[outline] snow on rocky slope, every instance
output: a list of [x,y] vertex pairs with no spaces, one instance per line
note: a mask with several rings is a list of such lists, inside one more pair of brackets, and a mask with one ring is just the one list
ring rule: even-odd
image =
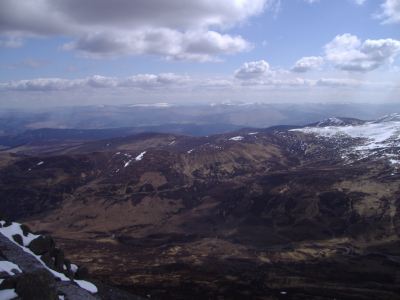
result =
[[[385,116],[375,121],[361,122],[359,124],[340,122],[341,118],[329,118],[329,121],[324,123],[329,125],[321,127],[322,122],[318,123],[314,126],[310,126],[291,130],[301,132],[308,134],[312,134],[323,139],[328,139],[339,142],[345,139],[351,139],[355,141],[351,146],[341,150],[342,158],[350,160],[358,160],[366,158],[384,158],[394,165],[400,165],[400,114],[397,113]],[[335,123],[330,121],[334,119]]]
[[[65,259],[62,251],[56,248],[52,239],[48,237],[31,233],[27,227],[18,223],[12,222],[0,221],[0,244],[1,248],[0,255],[0,299],[25,299],[24,295],[19,294],[35,292],[28,290],[35,287],[24,286],[24,277],[32,275],[38,278],[45,273],[44,277],[48,277],[45,281],[49,282],[48,288],[51,290],[51,281],[59,282],[59,288],[54,293],[63,296],[73,295],[75,299],[92,299],[90,294],[97,294],[97,287],[93,284],[87,281],[80,279],[79,268]],[[43,272],[42,273],[38,275],[34,272]],[[75,297],[79,295],[83,298]],[[54,279],[48,279],[49,277]]]

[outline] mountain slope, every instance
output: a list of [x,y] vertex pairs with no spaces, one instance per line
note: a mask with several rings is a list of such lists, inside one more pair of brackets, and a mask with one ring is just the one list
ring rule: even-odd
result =
[[397,299],[399,291],[400,178],[397,164],[392,161],[399,159],[398,138],[399,123],[395,120],[370,122],[354,121],[337,124],[315,124],[297,129],[281,127],[268,129],[244,130],[206,137],[189,137],[170,134],[146,134],[87,143],[59,149],[50,155],[23,157],[17,155],[0,169],[0,209],[10,216],[28,222],[35,230],[51,233],[72,259],[87,264],[96,276],[140,294],[162,299],[238,298],[271,299],[289,297],[293,299],[348,299]]

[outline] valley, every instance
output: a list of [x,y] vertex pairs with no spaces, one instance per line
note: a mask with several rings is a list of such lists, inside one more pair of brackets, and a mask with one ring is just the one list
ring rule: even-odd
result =
[[[200,137],[161,133],[145,133],[96,141],[83,141],[71,143],[42,144],[40,149],[30,143],[1,151],[0,188],[0,209],[5,216],[27,224],[36,232],[50,234],[73,261],[88,267],[92,276],[137,295],[158,299],[398,299],[400,278],[400,174],[398,161],[400,150],[399,121],[394,114],[391,118],[374,121],[348,120],[314,124],[304,127],[276,127],[264,129],[243,129],[233,132]],[[379,140],[378,148],[370,147],[373,142],[369,137],[325,132],[357,132],[357,127],[368,125],[387,133],[387,128],[392,128],[391,134]]]

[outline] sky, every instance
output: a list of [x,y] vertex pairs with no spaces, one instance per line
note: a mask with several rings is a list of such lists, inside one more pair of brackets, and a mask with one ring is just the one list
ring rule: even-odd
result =
[[262,102],[269,103],[291,102],[344,103],[381,103],[400,102],[400,0],[156,0],[0,0],[0,107],[30,107],[104,104],[108,105],[163,102],[174,103]]

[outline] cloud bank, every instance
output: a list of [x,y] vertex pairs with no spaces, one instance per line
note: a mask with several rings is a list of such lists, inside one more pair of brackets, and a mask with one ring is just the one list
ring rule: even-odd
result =
[[320,68],[323,64],[329,63],[338,70],[362,73],[366,73],[377,69],[386,65],[391,65],[400,54],[400,40],[390,39],[368,39],[362,42],[357,36],[347,33],[337,36],[331,41],[324,46],[324,56],[318,56],[304,57],[298,60],[292,68],[292,72],[302,73]]
[[117,0],[113,1],[105,0],[28,0],[24,1],[4,0],[0,2],[0,33],[3,37],[0,43],[9,46],[16,45],[15,41],[23,37],[42,36],[65,36],[72,40],[63,46],[63,50],[75,50],[89,57],[112,57],[122,55],[134,55],[143,54],[160,55],[170,59],[196,60],[201,61],[213,60],[219,55],[231,54],[245,51],[251,48],[251,44],[240,36],[223,33],[226,29],[245,22],[252,16],[262,13],[274,1],[270,0],[243,0],[239,1],[223,0],[210,1],[206,0],[189,1],[171,0],[167,1],[161,0]]

